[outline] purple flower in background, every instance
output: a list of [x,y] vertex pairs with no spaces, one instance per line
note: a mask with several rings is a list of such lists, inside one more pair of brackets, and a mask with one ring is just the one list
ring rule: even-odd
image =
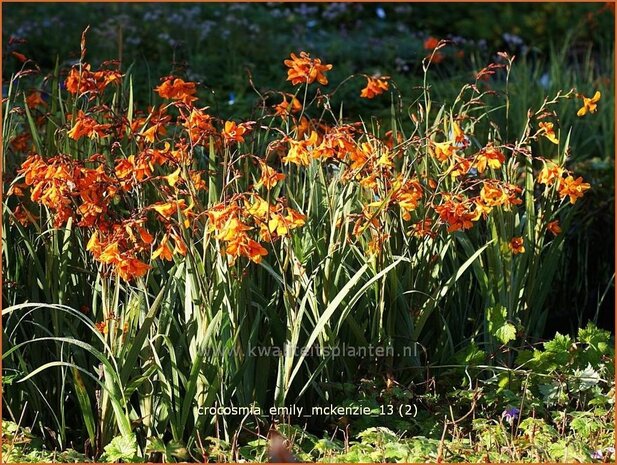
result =
[[519,418],[520,411],[521,410],[515,407],[510,407],[503,411],[502,415],[502,419],[504,419],[510,424],[514,423],[513,422]]
[[591,454],[591,458],[596,460],[600,460],[603,458],[603,454],[601,450],[596,450]]

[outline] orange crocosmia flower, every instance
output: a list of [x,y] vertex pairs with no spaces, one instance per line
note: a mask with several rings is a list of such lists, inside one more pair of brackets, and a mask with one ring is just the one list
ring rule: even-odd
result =
[[166,124],[170,122],[172,118],[171,115],[166,114],[166,108],[162,104],[159,108],[149,107],[149,116],[143,116],[135,117],[130,125],[131,131],[135,134],[144,138],[148,142],[154,142],[157,136],[163,136],[167,134]]
[[583,106],[577,111],[577,116],[581,117],[587,114],[587,112],[591,113],[595,113],[597,110],[597,102],[601,99],[601,95],[600,91],[596,91],[592,98],[588,98],[582,95],[580,96],[583,100]]
[[440,40],[434,37],[430,36],[424,41],[424,49],[427,50],[432,50],[436,48],[439,44]]
[[153,173],[152,167],[143,155],[138,156],[137,159],[134,155],[130,155],[127,159],[122,158],[116,160],[115,169],[115,173],[118,179],[125,182],[126,186],[130,186],[134,181],[141,182],[150,177]]
[[169,202],[161,202],[153,204],[150,207],[166,219],[170,219],[176,213],[178,209],[184,210],[187,207],[185,202],[182,198],[181,200]]
[[332,69],[332,64],[323,64],[319,58],[311,59],[309,54],[303,51],[302,50],[299,57],[292,53],[290,55],[291,59],[284,60],[284,64],[289,67],[287,80],[291,81],[292,85],[304,83],[310,84],[316,81],[323,85],[327,85],[328,81],[324,73]]
[[102,138],[107,136],[111,126],[110,124],[103,124],[99,123],[92,117],[86,114],[81,110],[79,110],[75,123],[72,129],[68,132],[68,136],[75,140],[79,140],[81,137],[86,136],[92,139]]
[[210,136],[214,135],[216,131],[212,123],[212,118],[209,114],[205,113],[206,107],[201,109],[193,108],[192,107],[191,112],[184,122],[183,125],[187,130],[190,140],[194,144],[207,144]]
[[30,146],[29,142],[31,138],[30,134],[24,133],[17,136],[11,140],[10,144],[13,149],[18,152],[27,152]]
[[[450,176],[454,179],[461,177],[467,174],[470,170],[472,166],[472,162],[466,158],[462,157],[455,156],[455,163],[452,167],[450,171]],[[429,180],[429,186],[433,188],[431,181],[433,180]]]
[[89,64],[82,64],[81,69],[77,66],[71,69],[68,76],[65,81],[65,85],[70,94],[81,94],[89,92],[94,94],[102,92],[110,84],[119,82],[122,76],[120,72],[116,70],[101,70],[92,72]]
[[551,161],[546,161],[543,167],[538,176],[538,183],[548,185],[552,185],[555,181],[559,186],[561,183],[563,174],[565,173],[564,169],[559,166]]
[[480,193],[480,197],[484,204],[489,207],[496,207],[503,206],[507,211],[513,205],[520,205],[523,201],[516,196],[520,193],[520,188],[511,184],[497,182],[499,181],[489,180],[484,182]]
[[157,87],[154,90],[163,98],[180,101],[187,105],[191,105],[191,103],[197,100],[196,93],[197,91],[195,82],[187,82],[180,78],[168,77]]
[[23,63],[29,60],[28,59],[24,54],[14,51],[12,51],[11,54],[12,55],[16,58],[22,63]]
[[186,256],[188,249],[184,241],[181,236],[174,231],[172,229],[171,236],[171,237],[174,241],[174,253],[177,253],[183,256]]
[[222,133],[225,142],[230,143],[244,143],[244,135],[248,132],[249,128],[246,123],[242,123],[239,125],[232,121],[226,121]]
[[203,190],[207,190],[208,188],[206,184],[205,180],[203,180],[201,176],[201,172],[191,170],[190,172],[189,170],[189,175],[191,182],[193,186],[196,191]]
[[287,96],[283,93],[283,100],[281,103],[274,106],[275,112],[276,115],[285,118],[291,114],[299,112],[302,108],[302,104],[295,96],[291,95],[291,98],[289,102],[287,100]]
[[116,264],[121,260],[118,243],[117,242],[113,242],[106,247],[100,254],[97,258],[99,261],[105,264]]
[[[288,222],[283,215],[277,213],[273,213],[270,217],[267,226],[267,232],[275,235],[280,236],[286,235],[289,230],[289,226]],[[265,237],[270,237],[267,233]]]
[[28,108],[32,109],[40,105],[41,106],[45,106],[47,105],[45,101],[43,100],[41,91],[34,91],[30,92],[26,99],[26,103],[28,107]]
[[559,220],[555,220],[548,223],[547,228],[548,231],[555,236],[559,235],[562,231],[561,226],[560,228]]
[[244,201],[245,205],[247,209],[248,214],[259,220],[266,220],[269,214],[272,209],[268,202],[258,195],[253,195],[250,202]]
[[86,249],[86,250],[91,252],[97,259],[102,250],[102,246],[98,236],[98,231],[95,231],[90,238],[87,244]]
[[300,227],[304,225],[306,221],[306,216],[295,210],[291,208],[288,208],[288,213],[286,216],[287,221],[290,223],[290,229],[294,229]]
[[276,186],[278,182],[285,179],[285,175],[276,171],[265,163],[261,162],[260,164],[261,170],[261,176],[259,181],[255,184],[255,188],[259,189],[262,185],[268,190],[269,190]]
[[409,221],[411,218],[410,212],[414,211],[417,207],[423,195],[422,188],[417,179],[413,179],[403,182],[401,175],[394,182],[392,186],[393,192],[391,195],[391,200],[399,205],[403,215],[402,214],[404,220]]
[[10,186],[6,194],[7,196],[11,196],[22,197],[25,195],[23,191],[23,188],[27,187],[26,183],[15,183]]
[[440,63],[445,59],[445,55],[438,51],[434,53],[429,57],[431,63],[439,64]]
[[413,224],[411,228],[412,235],[417,238],[422,238],[427,236],[430,237],[435,237],[437,232],[432,229],[433,223],[431,219],[425,219],[420,221]]
[[540,133],[545,136],[548,140],[557,145],[559,144],[559,140],[556,137],[555,132],[553,128],[553,123],[549,122],[540,122],[539,125],[540,129]]
[[169,186],[174,187],[177,183],[180,177],[181,168],[177,168],[174,172],[168,175],[163,177],[169,185]]
[[138,226],[137,228],[138,234],[139,232],[140,239],[144,244],[149,245],[153,243],[154,239],[154,238],[145,228]]
[[96,330],[100,333],[106,335],[108,334],[108,326],[106,321],[102,321],[100,322],[96,322],[95,325]]
[[310,136],[307,140],[298,141],[288,138],[284,139],[290,146],[287,155],[282,158],[282,161],[286,163],[293,163],[302,166],[308,166],[312,160],[311,151],[316,147],[318,139],[318,134],[314,131],[312,131]]
[[257,242],[244,234],[239,234],[231,239],[227,244],[225,248],[225,253],[232,256],[232,263],[238,256],[244,256],[255,263],[259,263],[262,261],[262,257],[268,255],[267,250]]
[[126,281],[128,281],[134,278],[139,278],[145,275],[150,268],[150,266],[145,263],[134,257],[130,257],[122,258],[121,260],[116,266],[116,271],[120,277]]
[[29,211],[21,206],[23,205],[18,205],[13,212],[15,218],[22,226],[26,226],[31,223],[34,224],[38,217],[34,215]]
[[562,179],[559,188],[559,194],[561,198],[566,198],[564,197],[569,196],[571,204],[575,204],[577,199],[583,197],[585,191],[591,188],[589,183],[584,183],[582,176],[575,179],[570,174],[564,179]]
[[233,239],[234,236],[242,234],[246,231],[251,230],[252,228],[243,223],[241,220],[236,217],[232,217],[225,224],[218,234],[217,239],[225,241],[229,241]]
[[368,99],[372,99],[376,96],[381,94],[389,89],[389,84],[387,80],[390,78],[386,76],[382,77],[367,77],[367,84],[362,90],[360,96]]
[[475,160],[475,167],[477,168],[478,172],[482,173],[486,170],[487,166],[492,169],[499,169],[504,162],[505,158],[504,154],[497,148],[490,144],[489,144],[478,153]]
[[469,143],[467,137],[456,121],[452,121],[452,130],[455,144],[466,147]]
[[513,237],[508,246],[514,256],[515,255],[520,254],[525,252],[524,241],[525,240],[521,237]]
[[448,225],[447,232],[453,232],[459,230],[465,230],[473,227],[473,221],[479,220],[479,215],[474,210],[475,206],[474,202],[459,195],[444,194],[444,202],[434,207],[441,220]]
[[455,154],[456,150],[455,146],[449,141],[438,143],[433,143],[433,152],[432,150],[434,156],[438,161],[443,162],[447,161],[451,156]]
[[263,256],[267,256],[268,254],[267,250],[263,246],[257,242],[251,239],[249,239],[246,245],[246,250],[245,254],[249,259],[255,263],[261,263]]
[[159,257],[164,260],[172,261],[173,257],[173,253],[171,249],[168,244],[169,236],[165,234],[159,244],[159,247],[153,252],[152,257],[152,261]]

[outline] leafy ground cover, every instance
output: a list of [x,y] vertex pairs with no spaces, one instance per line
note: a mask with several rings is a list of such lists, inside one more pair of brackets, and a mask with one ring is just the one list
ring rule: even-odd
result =
[[[339,418],[339,432],[321,437],[308,433],[300,426],[281,425],[280,430],[290,439],[292,452],[302,461],[343,462],[509,462],[614,462],[614,351],[610,333],[590,326],[580,330],[577,338],[560,335],[536,348],[531,347],[517,353],[515,368],[488,366],[488,354],[473,346],[457,356],[461,365],[453,365],[437,379],[428,377],[436,384],[428,390],[383,383],[373,379],[365,380],[359,385],[349,384],[339,386],[345,393],[343,405],[356,405],[370,408],[376,416],[357,418]],[[264,461],[267,457],[266,437],[256,438],[234,448],[228,441],[213,437],[203,438],[207,448],[188,450],[175,444],[149,439],[145,448],[151,455],[139,456],[137,440],[133,437],[125,441],[118,437],[107,446],[102,460],[113,462],[150,459],[159,453],[165,459],[210,459],[220,461]],[[11,422],[3,422],[3,456],[6,462],[88,462],[87,456],[71,450],[56,454],[44,450],[40,439]],[[388,405],[414,405],[413,415],[393,416],[385,420],[380,414],[384,403]]]
[[[572,37],[544,58],[508,36],[519,57],[455,37],[444,40],[402,29],[412,46],[386,54],[398,42],[385,40],[383,56],[336,54],[336,47],[360,42],[361,25],[397,31],[401,24],[383,21],[396,10],[379,6],[370,22],[351,6],[231,6],[184,7],[173,21],[187,22],[185,43],[172,46],[188,54],[158,76],[127,56],[172,39],[151,35],[147,25],[170,23],[164,8],[126,7],[125,14],[150,16],[134,34],[114,23],[119,61],[105,61],[97,52],[101,21],[83,33],[75,60],[36,62],[19,34],[9,40],[9,64],[3,102],[3,410],[6,422],[3,450],[11,460],[265,460],[268,425],[276,422],[299,459],[325,461],[540,461],[613,460],[614,338],[588,321],[606,322],[614,273],[607,249],[612,247],[613,138],[612,48],[597,38]],[[223,53],[213,40],[198,51],[187,10],[203,29],[206,14],[241,22],[246,11],[258,12],[254,26],[284,21],[313,30],[317,39],[295,35],[318,50],[281,52],[275,39],[263,55]],[[366,410],[365,415],[269,413],[271,408],[310,408],[327,405]],[[316,16],[327,23],[329,13],[336,18],[320,32],[308,23]],[[603,21],[612,13],[603,7],[585,20]],[[350,30],[347,40],[335,42],[343,26]],[[224,413],[248,405],[259,412]],[[249,41],[225,36],[229,47]],[[401,66],[391,73],[379,63]],[[251,72],[238,71],[236,59]]]

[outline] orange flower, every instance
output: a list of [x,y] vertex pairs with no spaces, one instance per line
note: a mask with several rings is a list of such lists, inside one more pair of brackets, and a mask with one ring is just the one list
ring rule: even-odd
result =
[[304,83],[310,84],[316,81],[323,85],[327,85],[328,81],[324,73],[332,69],[332,64],[323,64],[319,58],[311,59],[309,54],[303,51],[302,50],[299,57],[292,53],[290,54],[291,58],[284,61],[284,64],[289,68],[287,81],[291,81],[292,85]]
[[169,186],[174,187],[177,183],[180,177],[181,168],[177,168],[177,170],[172,173],[168,175],[163,177],[169,185]]
[[411,231],[416,238],[422,238],[427,236],[430,237],[436,237],[436,231],[433,231],[432,228],[433,223],[431,219],[425,219],[413,224]]
[[538,183],[539,183],[551,186],[556,180],[559,186],[561,183],[562,177],[565,170],[559,166],[555,163],[551,161],[546,161],[543,167],[538,176]]
[[445,55],[438,51],[429,56],[431,64],[432,63],[438,64],[440,63],[445,59]]
[[583,99],[583,106],[577,111],[577,116],[581,117],[587,114],[587,112],[591,113],[595,113],[597,110],[597,102],[601,99],[601,95],[600,91],[596,91],[596,92],[592,98],[588,98],[582,95],[578,96]]
[[450,176],[455,179],[462,176],[466,175],[470,170],[472,165],[471,161],[463,157],[455,157],[456,163],[452,167],[450,171]]
[[367,83],[366,87],[362,89],[361,93],[361,97],[371,99],[389,89],[389,83],[386,81],[390,78],[386,76],[382,77],[367,77]]
[[93,139],[106,137],[111,126],[110,124],[100,124],[92,117],[86,114],[81,110],[79,110],[75,123],[72,129],[68,132],[68,136],[75,140],[79,140],[81,137],[86,136]]
[[150,268],[150,266],[136,258],[128,256],[130,257],[122,258],[121,261],[116,265],[116,270],[119,276],[126,281],[144,276]]
[[540,133],[544,135],[548,140],[557,145],[559,144],[559,140],[556,137],[555,132],[553,128],[553,123],[549,122],[540,122],[539,125],[540,129]]
[[218,234],[217,239],[225,241],[230,241],[235,237],[244,234],[244,232],[252,229],[252,228],[243,223],[241,220],[236,217],[231,217],[225,224]]
[[96,322],[95,325],[96,330],[102,334],[107,335],[108,333],[108,326],[106,321],[102,321],[100,322]]
[[232,238],[227,244],[224,252],[232,257],[232,264],[238,256],[244,256],[255,263],[259,263],[262,261],[262,257],[268,255],[267,250],[256,241],[243,234],[241,234]]
[[403,182],[401,174],[394,182],[392,187],[394,192],[391,195],[391,200],[399,205],[404,220],[409,221],[411,218],[410,212],[414,211],[417,207],[423,195],[421,186],[417,179],[413,179]]
[[486,207],[494,207],[503,206],[508,211],[512,205],[520,205],[523,201],[517,197],[521,190],[520,188],[514,185],[506,183],[501,183],[495,180],[489,180],[484,182],[480,193],[480,197]]
[[184,210],[186,207],[185,201],[181,199],[181,200],[169,202],[159,202],[151,205],[151,208],[160,214],[164,219],[168,220],[174,215],[175,215],[178,209]]
[[555,236],[559,235],[562,231],[561,226],[560,228],[559,220],[556,220],[549,222],[547,226],[547,230]]
[[285,179],[285,175],[283,173],[279,173],[275,170],[267,165],[266,163],[260,162],[261,172],[262,172],[260,180],[255,184],[255,188],[257,189],[263,186],[268,190],[269,190],[276,186],[277,183]]
[[281,103],[274,106],[275,114],[284,118],[288,117],[291,113],[295,113],[299,112],[302,108],[302,104],[295,96],[291,95],[290,103],[288,102],[285,94],[283,94],[283,100]]
[[282,161],[286,163],[290,162],[302,166],[308,166],[311,161],[311,153],[309,148],[313,149],[316,147],[318,136],[316,132],[312,131],[310,136],[308,139],[301,141],[296,141],[287,137],[285,140],[290,146],[287,155],[282,158]]
[[119,250],[119,246],[117,242],[113,242],[105,247],[105,248],[100,254],[97,258],[99,261],[105,264],[115,264],[120,262],[121,258]]
[[174,231],[172,229],[171,233],[171,237],[174,241],[175,246],[174,247],[174,253],[177,253],[183,256],[186,256],[188,249],[184,241],[180,235]]
[[162,98],[170,99],[180,101],[188,106],[198,99],[195,95],[197,91],[195,82],[187,82],[180,78],[175,78],[172,76],[164,79],[160,85],[154,89]]
[[30,134],[26,133],[22,133],[11,140],[10,144],[13,149],[18,152],[27,152],[30,145],[28,144],[31,139]]
[[210,136],[215,134],[216,130],[212,124],[212,117],[205,112],[207,107],[202,109],[192,108],[189,116],[185,120],[183,125],[188,131],[191,142],[196,145],[201,144],[207,144]]
[[120,72],[116,70],[100,70],[92,73],[89,64],[82,64],[81,69],[77,66],[72,68],[68,76],[65,81],[65,85],[70,94],[76,94],[91,93],[95,94],[100,93],[110,84],[119,82],[122,76]]
[[492,169],[499,169],[504,162],[505,158],[504,154],[498,149],[491,144],[490,144],[480,151],[476,157],[475,165],[478,171],[478,172],[482,173],[486,170],[487,166]]
[[33,91],[27,96],[26,101],[28,108],[32,109],[39,105],[44,106],[46,106],[46,102],[42,99],[42,93],[39,91],[34,90],[36,91]]
[[456,149],[454,145],[449,141],[438,143],[433,143],[433,152],[432,150],[433,155],[438,161],[443,162],[447,161],[455,153]]
[[30,223],[35,224],[38,217],[34,215],[29,211],[22,206],[23,205],[18,205],[13,212],[15,218],[21,225],[25,227]]
[[457,122],[453,120],[452,125],[452,130],[455,144],[460,147],[466,148],[469,144],[469,140]]
[[232,121],[226,121],[225,124],[224,129],[222,132],[223,137],[226,143],[244,143],[244,136],[249,130],[249,123],[242,123],[239,125]]
[[561,198],[566,198],[564,197],[569,196],[571,204],[575,204],[576,200],[584,195],[584,192],[590,188],[590,183],[584,183],[582,177],[579,177],[575,180],[572,175],[568,175],[565,179],[562,179],[559,188],[559,194]]
[[434,37],[430,36],[424,41],[424,49],[427,50],[432,50],[436,48],[439,44],[440,40]]
[[164,260],[172,261],[173,257],[173,253],[171,249],[168,244],[169,236],[165,234],[159,244],[159,247],[153,252],[152,257],[152,261],[159,257]]
[[138,135],[143,137],[147,142],[154,142],[157,136],[166,134],[167,132],[165,125],[171,120],[171,115],[167,115],[165,107],[161,105],[158,109],[151,107],[149,110],[149,115],[146,117],[136,117],[131,124],[131,130]]
[[121,187],[126,190],[129,190],[135,182],[142,182],[153,174],[153,168],[148,162],[146,157],[142,154],[136,158],[133,154],[126,158],[117,158],[115,164],[115,173],[117,177],[121,182]]
[[524,241],[522,237],[513,237],[509,244],[509,248],[512,252],[513,256],[514,255],[520,254],[525,252]]
[[434,207],[440,218],[444,222],[448,225],[447,232],[453,232],[459,230],[465,230],[473,227],[473,221],[478,221],[479,215],[474,211],[475,205],[472,201],[460,195],[444,194],[444,202]]

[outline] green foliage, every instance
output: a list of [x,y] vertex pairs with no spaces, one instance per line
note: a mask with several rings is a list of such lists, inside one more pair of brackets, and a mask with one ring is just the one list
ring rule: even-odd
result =
[[110,443],[105,446],[103,455],[101,457],[102,461],[113,463],[122,462],[139,462],[141,461],[138,455],[138,448],[135,434],[124,436],[118,436],[113,438]]

